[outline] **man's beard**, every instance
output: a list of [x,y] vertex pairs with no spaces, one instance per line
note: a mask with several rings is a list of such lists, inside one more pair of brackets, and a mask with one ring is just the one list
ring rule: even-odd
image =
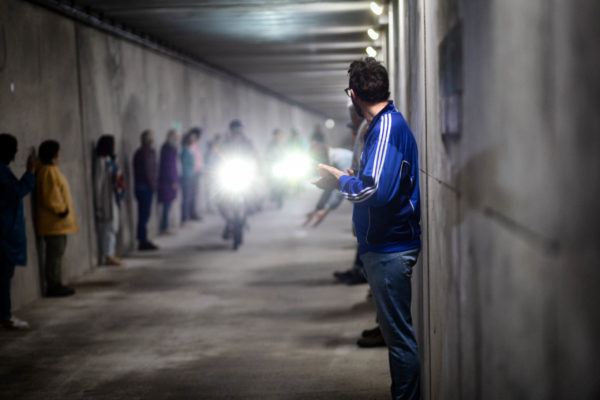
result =
[[360,118],[364,118],[364,116],[360,107],[355,101],[353,97],[351,100],[355,110],[357,114]]

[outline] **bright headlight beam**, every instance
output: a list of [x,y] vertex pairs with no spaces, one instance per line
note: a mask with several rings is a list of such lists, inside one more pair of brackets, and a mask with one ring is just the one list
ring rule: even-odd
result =
[[367,32],[368,36],[373,40],[377,40],[379,37],[379,33],[373,29],[371,28],[369,28]]
[[218,173],[219,181],[221,188],[227,191],[237,193],[241,192],[249,188],[255,175],[255,169],[253,163],[238,159],[232,159],[224,162],[219,169]]
[[372,2],[371,1],[370,6],[371,9],[374,14],[379,16],[380,15],[383,13],[383,7],[376,3],[376,2]]

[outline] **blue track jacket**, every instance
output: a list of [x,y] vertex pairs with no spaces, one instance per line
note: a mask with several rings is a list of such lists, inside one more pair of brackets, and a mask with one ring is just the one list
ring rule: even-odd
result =
[[353,223],[359,245],[359,254],[368,252],[385,253],[404,251],[420,247],[420,210],[418,154],[416,142],[410,128],[401,113],[396,110],[391,100],[388,105],[372,120],[364,139],[365,143],[358,172],[354,177],[346,175],[340,177],[338,183],[343,196],[354,203],[353,216]]

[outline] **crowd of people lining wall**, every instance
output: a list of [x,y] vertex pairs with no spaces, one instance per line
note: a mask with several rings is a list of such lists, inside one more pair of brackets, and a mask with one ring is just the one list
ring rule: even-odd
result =
[[[116,243],[117,253],[137,248],[137,215],[132,157],[140,142],[140,134],[149,127],[153,129],[155,142],[162,144],[171,128],[183,133],[182,127],[202,126],[201,146],[205,147],[215,133],[225,133],[231,120],[237,118],[243,121],[247,133],[258,149],[265,149],[275,126],[288,133],[293,128],[305,133],[311,132],[315,125],[324,123],[323,117],[272,95],[239,79],[199,65],[185,63],[35,6],[26,2],[9,0],[0,3],[0,23],[4,28],[6,38],[0,70],[0,86],[14,89],[0,97],[0,109],[2,113],[2,132],[11,132],[18,140],[20,149],[11,167],[16,176],[22,176],[27,156],[45,140],[51,138],[60,143],[60,168],[70,185],[79,232],[69,236],[63,260],[63,280],[69,282],[89,272],[98,265],[99,244],[97,240],[92,182],[95,146],[102,135],[109,133],[114,135],[116,150],[115,162],[119,165],[128,187],[123,193],[120,209],[120,226]],[[18,268],[13,279],[13,307],[20,307],[40,297],[41,285],[37,244],[34,239],[27,242],[28,268]],[[152,234],[160,230],[160,216],[156,207],[148,223],[148,229]],[[172,206],[171,215],[172,220],[179,219],[181,195]],[[37,237],[32,221],[29,217],[25,226],[28,239]],[[33,204],[27,198],[24,205],[25,216],[33,215]]]

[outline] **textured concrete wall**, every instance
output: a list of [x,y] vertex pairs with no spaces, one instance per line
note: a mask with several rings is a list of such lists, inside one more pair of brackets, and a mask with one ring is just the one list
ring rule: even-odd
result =
[[[93,218],[91,191],[91,160],[93,143],[101,134],[108,133],[116,135],[120,162],[126,173],[129,186],[122,209],[119,246],[123,252],[134,246],[136,206],[132,191],[131,160],[143,129],[154,129],[157,151],[165,138],[167,130],[176,125],[186,129],[192,126],[201,126],[205,132],[205,140],[217,133],[226,133],[230,121],[235,118],[242,119],[259,152],[264,149],[273,129],[278,127],[288,131],[293,127],[306,135],[324,121],[320,117],[268,95],[234,78],[197,66],[189,65],[21,1],[3,0],[0,4],[0,131],[13,133],[19,140],[20,151],[12,168],[15,173],[22,174],[28,149],[46,139],[58,139],[62,147],[60,166],[72,188],[80,230],[78,234],[70,236],[64,264],[64,279],[68,282],[90,271],[97,264],[97,240]],[[29,266],[18,270],[13,283],[14,308],[18,307],[39,297],[38,261],[31,218],[28,218]],[[157,232],[157,206],[148,226],[152,235]],[[30,197],[27,197],[27,217],[31,216]],[[178,218],[178,207],[174,207],[173,219]]]
[[[600,256],[600,213],[595,200],[600,193],[600,159],[596,154],[600,146],[600,97],[600,56],[598,52],[600,5],[593,1],[521,1],[421,0],[403,2],[407,41],[402,73],[407,80],[401,94],[409,100],[399,106],[408,116],[420,146],[423,206],[424,246],[419,269],[415,272],[415,316],[423,357],[425,395],[426,399],[541,399],[564,398],[591,399],[600,397],[599,373],[600,298],[598,260]],[[440,131],[439,44],[448,32],[460,20],[463,28],[463,128],[460,137],[444,142]]]

